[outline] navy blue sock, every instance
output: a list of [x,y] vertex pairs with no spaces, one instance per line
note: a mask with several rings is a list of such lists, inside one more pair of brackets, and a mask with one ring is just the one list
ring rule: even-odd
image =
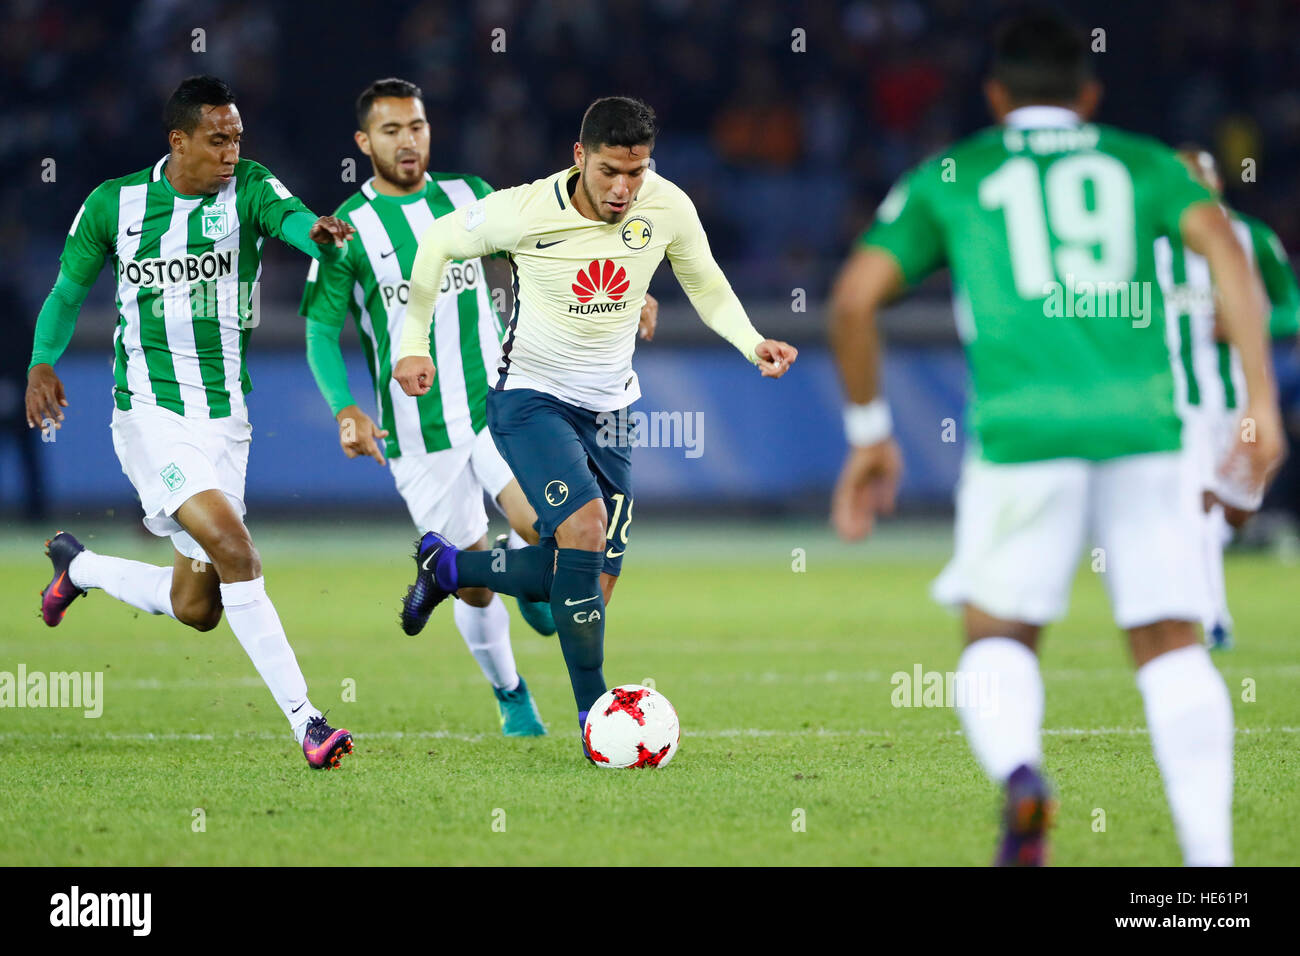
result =
[[549,599],[552,587],[555,550],[547,547],[531,546],[520,549],[462,550],[444,553],[435,566],[435,577],[439,586],[451,592],[463,587],[483,587],[498,593],[513,595],[529,601],[543,601]]
[[586,713],[606,689],[602,670],[603,656],[605,605],[600,586],[600,576],[604,563],[604,552],[559,548],[550,598],[560,644],[569,673],[579,714]]

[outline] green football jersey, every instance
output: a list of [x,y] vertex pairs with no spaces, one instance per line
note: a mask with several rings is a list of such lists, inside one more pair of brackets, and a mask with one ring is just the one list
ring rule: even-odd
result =
[[[1157,237],[1155,249],[1156,269],[1166,307],[1167,334],[1174,369],[1176,403],[1179,407],[1229,409],[1237,406],[1237,380],[1231,351],[1227,343],[1217,341],[1215,333],[1215,303],[1213,282],[1207,259],[1186,248],[1180,235]],[[1246,227],[1240,223],[1234,223],[1240,240]]]
[[166,156],[148,169],[103,183],[90,194],[72,223],[61,259],[62,271],[80,285],[91,286],[107,258],[115,265],[118,321],[114,337],[114,393],[117,409],[128,410],[137,402],[160,406],[187,417],[217,418],[246,413],[244,396],[251,388],[245,361],[246,345],[257,318],[255,298],[264,240],[268,236],[279,238],[285,216],[308,209],[260,164],[243,158],[236,164],[233,177],[213,196],[187,196],[177,193],[164,174]]
[[365,360],[373,382],[381,427],[388,431],[386,455],[391,459],[405,452],[433,452],[470,442],[486,425],[488,374],[500,358],[502,325],[490,297],[480,258],[453,262],[444,275],[431,335],[430,354],[437,368],[433,387],[422,397],[407,396],[392,376],[395,342],[400,339],[408,300],[410,276],[421,235],[436,218],[474,203],[493,190],[480,177],[427,173],[424,191],[396,198],[375,191],[372,179],[340,206],[336,214],[357,229],[344,257],[333,263],[311,263],[299,313],[312,320],[341,327],[350,313],[361,338]]
[[1241,213],[1233,214],[1249,228],[1251,248],[1270,302],[1269,335],[1274,339],[1295,337],[1300,331],[1300,288],[1286,252],[1276,234],[1260,219]]
[[[1215,291],[1207,260],[1185,247],[1179,235],[1158,238],[1155,249],[1157,273],[1166,301],[1178,402],[1191,408],[1235,409],[1244,405],[1244,376],[1236,350],[1228,343],[1217,339]],[[1272,338],[1288,338],[1296,335],[1300,296],[1292,270],[1276,235],[1261,220],[1230,210],[1233,227],[1242,246],[1259,271],[1270,303],[1269,333]]]
[[1054,107],[1029,107],[1010,114],[1005,125],[978,132],[909,172],[887,196],[860,244],[885,250],[896,259],[909,286],[944,265],[951,267],[957,323],[971,373],[970,425],[982,456],[992,462],[1022,462],[1068,457],[1096,460],[1180,448],[1180,419],[1176,412],[1162,298],[1152,259],[1155,237],[1178,233],[1180,216],[1190,204],[1213,200],[1163,143],[1106,126],[1080,123],[1072,112]]

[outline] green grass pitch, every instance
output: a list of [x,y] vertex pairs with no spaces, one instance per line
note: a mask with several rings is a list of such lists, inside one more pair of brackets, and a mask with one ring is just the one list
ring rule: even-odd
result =
[[[515,652],[552,734],[536,741],[500,738],[494,700],[443,607],[417,639],[399,632],[395,609],[410,575],[409,534],[402,526],[345,522],[304,534],[299,526],[253,524],[270,589],[319,707],[355,734],[356,752],[336,771],[312,772],[226,623],[206,635],[137,612],[97,592],[75,603],[60,627],[47,630],[34,612],[47,574],[38,532],[6,530],[0,543],[0,671],[103,671],[105,704],[98,720],[69,709],[0,709],[0,865],[594,864],[627,855],[650,864],[987,864],[994,850],[998,799],[969,754],[950,709],[892,706],[894,672],[951,671],[959,653],[956,621],[929,601],[926,588],[947,554],[943,528],[895,524],[866,546],[849,548],[808,524],[745,527],[660,525],[643,518],[608,617],[606,675],[611,684],[653,679],[681,713],[684,736],[672,765],[658,771],[603,771],[582,761],[572,699],[557,643],[528,631],[511,603]],[[1124,643],[1111,622],[1101,582],[1085,568],[1080,572],[1068,620],[1049,631],[1042,654],[1047,698],[1045,763],[1062,799],[1051,858],[1063,865],[1176,865],[1180,860]],[[1295,651],[1295,569],[1267,557],[1233,556],[1227,569],[1240,647],[1216,659],[1232,693],[1236,715],[1235,837],[1239,865],[1294,864],[1300,857],[1300,670]],[[124,532],[120,519],[88,542],[102,551],[158,562],[168,560],[169,546]]]

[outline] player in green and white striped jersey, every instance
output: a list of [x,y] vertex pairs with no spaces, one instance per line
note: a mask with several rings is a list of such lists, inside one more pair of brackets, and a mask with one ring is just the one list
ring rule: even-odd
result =
[[[488,520],[482,500],[485,490],[510,521],[515,548],[537,543],[536,516],[485,428],[488,376],[500,356],[501,326],[479,258],[455,263],[444,283],[429,347],[437,365],[437,385],[421,398],[408,397],[391,377],[395,340],[405,319],[410,274],[421,233],[438,217],[475,202],[492,190],[480,177],[428,172],[430,132],[418,87],[401,79],[384,79],[371,84],[358,98],[356,143],[372,162],[374,174],[335,213],[358,230],[345,255],[335,262],[312,262],[299,311],[307,320],[307,357],[319,386],[339,424],[341,445],[348,458],[367,456],[388,464],[419,533],[447,528],[461,546],[486,549]],[[509,614],[499,596],[485,589],[462,589],[454,611],[456,624],[497,698],[504,735],[531,736],[546,733],[526,684],[517,671],[509,634]],[[350,391],[338,336],[350,314],[356,326],[374,389],[378,424],[357,405]],[[555,632],[548,605],[520,601],[521,612],[542,634]],[[425,620],[402,620],[408,634],[419,633]]]
[[80,307],[106,260],[113,261],[119,316],[115,333],[113,439],[121,465],[140,497],[148,530],[171,538],[175,551],[173,567],[159,567],[94,553],[62,531],[47,543],[55,575],[43,593],[42,615],[49,626],[59,624],[70,602],[93,587],[152,614],[163,613],[202,632],[216,627],[223,613],[285,715],[311,766],[328,767],[352,748],[349,732],[330,728],[308,699],[306,684],[266,590],[258,555],[243,521],[245,473],[251,434],[244,397],[251,387],[245,363],[265,239],[273,236],[325,262],[340,256],[353,227],[330,216],[318,219],[263,166],[240,156],[242,122],[230,88],[219,79],[204,76],[187,78],[170,97],[164,115],[170,153],[148,168],[96,187],[75,217],[66,240],[58,279],[38,318],[27,392],[29,427],[59,428],[67,402],[53,366],[70,341]]
[[[1223,550],[1234,532],[1260,507],[1262,489],[1243,487],[1239,476],[1221,474],[1219,467],[1237,437],[1248,398],[1238,350],[1222,338],[1217,321],[1214,288],[1207,259],[1187,248],[1178,234],[1157,239],[1154,264],[1166,301],[1167,335],[1173,362],[1176,401],[1184,423],[1183,435],[1189,464],[1205,497],[1202,545],[1207,591],[1202,623],[1207,642],[1214,648],[1228,649],[1233,643],[1233,624],[1227,601],[1223,569]],[[1262,221],[1231,211],[1230,221],[1238,239],[1259,273],[1269,300],[1269,333],[1274,339],[1295,336],[1300,299],[1295,276],[1276,235]],[[1211,153],[1196,146],[1184,146],[1177,154],[1194,178],[1219,198],[1222,194],[1222,181]]]

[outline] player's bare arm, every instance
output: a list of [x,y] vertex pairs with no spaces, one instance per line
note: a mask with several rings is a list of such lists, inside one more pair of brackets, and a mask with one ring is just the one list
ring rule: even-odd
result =
[[888,410],[880,396],[880,342],[876,319],[878,308],[901,291],[904,282],[897,261],[886,252],[871,248],[855,251],[842,269],[833,288],[830,309],[830,340],[849,404],[846,410],[846,428],[851,447],[834,490],[832,501],[832,524],[845,540],[858,540],[871,533],[877,513],[892,514],[902,467],[901,451],[891,435]]
[[62,383],[51,365],[43,363],[32,366],[28,373],[28,381],[25,395],[27,424],[29,428],[44,427],[46,422],[52,422],[55,429],[61,428],[64,415],[61,409],[68,406]]
[[381,465],[386,464],[380,440],[388,437],[389,431],[382,428],[364,411],[358,405],[350,405],[340,410],[336,416],[339,427],[339,441],[345,455],[350,459],[361,457],[370,457]]
[[1267,348],[1267,298],[1261,282],[1241,246],[1226,214],[1217,203],[1202,203],[1189,207],[1180,224],[1186,246],[1208,259],[1219,297],[1218,317],[1228,341],[1238,349],[1250,399],[1243,418],[1241,438],[1224,468],[1242,467],[1248,470],[1251,484],[1258,486],[1268,483],[1279,467],[1286,451],[1285,438]]

